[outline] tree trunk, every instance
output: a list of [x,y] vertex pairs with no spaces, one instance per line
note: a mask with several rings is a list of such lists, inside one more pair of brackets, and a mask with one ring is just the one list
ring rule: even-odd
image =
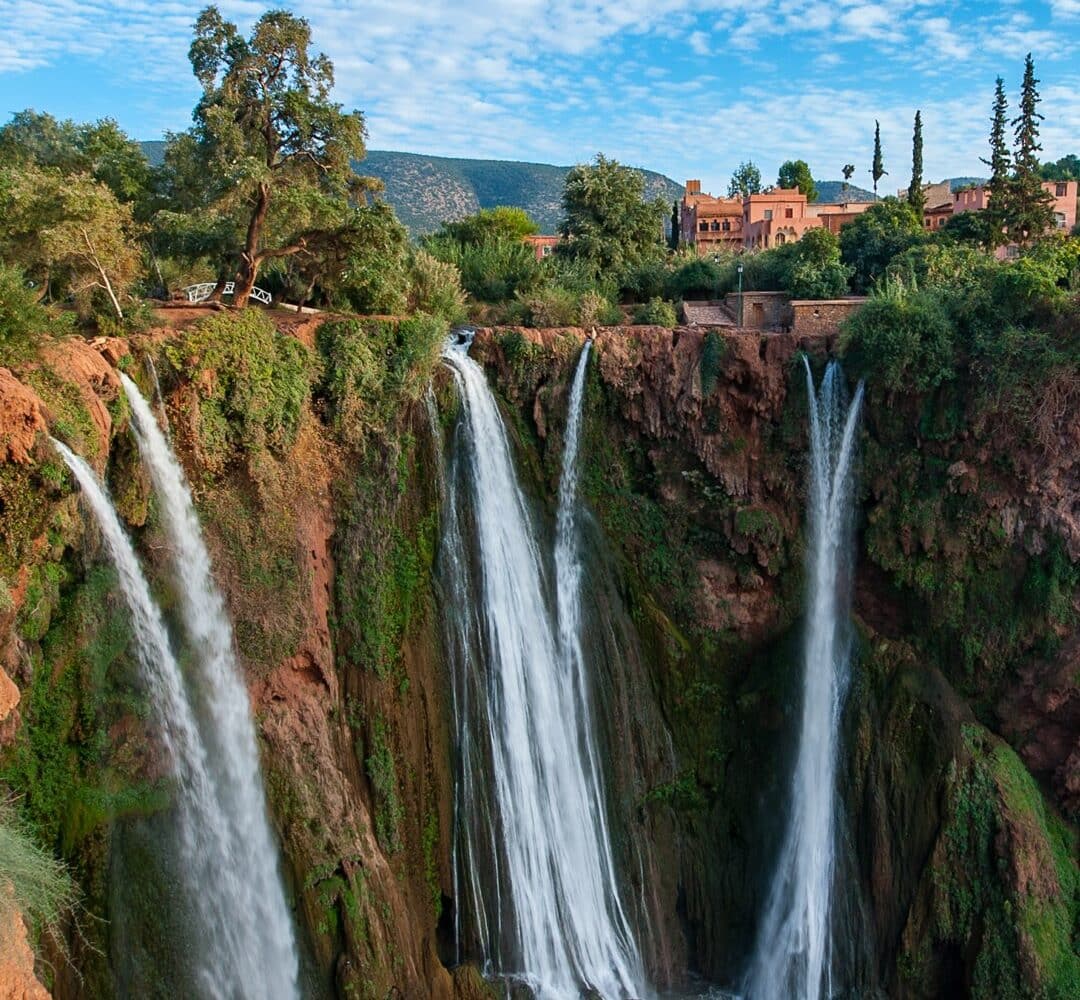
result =
[[258,249],[269,206],[270,196],[270,187],[265,183],[260,185],[255,207],[248,227],[245,246],[241,254],[239,268],[236,276],[233,305],[241,308],[245,306],[256,281],[260,260]]
[[109,277],[97,254],[89,235],[85,229],[80,229],[88,250],[89,258],[100,278],[99,284],[105,291],[119,319],[123,321],[124,317],[121,307],[112,287]]

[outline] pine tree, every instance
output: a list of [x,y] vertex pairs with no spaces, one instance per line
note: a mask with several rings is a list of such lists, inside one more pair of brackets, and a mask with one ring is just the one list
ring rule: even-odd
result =
[[1038,154],[1042,148],[1039,142],[1039,124],[1045,117],[1038,112],[1039,96],[1031,53],[1026,56],[1020,101],[1019,114],[1011,123],[1014,127],[1014,154],[1010,213],[1008,221],[1009,230],[1013,240],[1024,243],[1043,234],[1053,225],[1052,197],[1042,186]]
[[875,119],[875,126],[874,149],[871,172],[873,180],[873,190],[876,198],[877,192],[878,181],[889,173],[883,167],[883,161],[880,136],[880,127],[879,122]]
[[914,122],[912,164],[912,176],[908,189],[907,200],[921,221],[925,206],[925,195],[923,189],[923,144],[921,110],[916,110]]
[[1002,78],[997,77],[990,134],[990,159],[981,158],[981,162],[990,167],[991,175],[986,185],[989,200],[985,213],[985,218],[990,245],[996,247],[1008,241],[1005,231],[1010,222],[1012,195],[1011,170],[1011,156],[1006,140],[1008,106]]

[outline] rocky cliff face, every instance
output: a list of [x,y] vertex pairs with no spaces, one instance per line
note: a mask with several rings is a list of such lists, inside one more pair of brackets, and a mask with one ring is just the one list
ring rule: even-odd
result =
[[[245,328],[228,356],[187,329],[161,329],[124,341],[59,341],[35,370],[0,372],[0,571],[8,585],[0,603],[0,766],[39,834],[73,863],[98,924],[71,950],[82,979],[59,970],[50,980],[57,996],[111,996],[122,972],[107,957],[135,934],[144,963],[122,975],[147,977],[168,948],[118,908],[160,907],[152,893],[115,893],[115,878],[153,883],[147,845],[165,806],[154,744],[133,691],[122,605],[70,484],[42,434],[47,428],[85,454],[106,477],[168,607],[160,526],[128,427],[116,366],[142,378],[144,354],[157,358],[174,444],[188,472],[236,630],[262,743],[265,781],[307,959],[311,995],[483,997],[474,969],[447,970],[452,946],[452,728],[435,577],[439,511],[435,450],[417,382],[403,370],[379,381],[377,366],[409,349],[325,334],[306,324],[296,349]],[[861,644],[845,720],[846,937],[860,943],[845,960],[853,986],[911,998],[955,993],[1068,996],[1076,980],[1078,742],[1077,429],[1050,397],[1038,404],[1039,421],[982,419],[957,398],[886,398],[871,384],[866,407],[856,599]],[[732,984],[742,972],[783,821],[799,690],[806,398],[799,352],[819,359],[833,346],[820,338],[633,327],[600,331],[587,385],[581,478],[593,516],[589,560],[597,662],[615,835],[655,981],[678,985],[688,968]],[[554,503],[569,379],[583,330],[480,330],[474,347],[503,397],[528,487],[542,508]],[[443,412],[453,418],[450,388],[435,375]],[[265,361],[273,383],[252,376]]]
[[[980,413],[959,387],[930,398],[887,396],[871,383],[865,411],[856,610],[861,643],[846,715],[843,836],[848,844],[840,937],[855,943],[845,960],[851,985],[915,998],[955,993],[1068,996],[1080,977],[1073,941],[1078,911],[1075,822],[1077,672],[1076,430],[1061,405],[1058,385],[1033,402],[1034,415]],[[780,829],[797,714],[806,395],[799,352],[819,360],[833,344],[788,336],[635,328],[598,332],[587,400],[586,487],[607,541],[612,544],[631,616],[648,651],[649,679],[673,738],[676,759],[668,775],[656,760],[638,771],[644,811],[667,813],[678,874],[659,909],[679,912],[688,955],[698,971],[733,983],[741,972]],[[476,342],[550,480],[557,466],[563,386],[584,331],[485,330]]]

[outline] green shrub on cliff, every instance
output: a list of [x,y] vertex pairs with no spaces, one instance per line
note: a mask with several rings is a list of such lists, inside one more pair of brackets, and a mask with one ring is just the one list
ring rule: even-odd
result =
[[655,298],[646,303],[641,305],[635,310],[633,319],[636,325],[649,325],[673,328],[678,321],[675,309],[671,303],[659,298]]
[[37,343],[48,331],[54,334],[70,327],[70,319],[51,316],[47,310],[39,304],[23,273],[17,269],[0,263],[0,364],[7,366],[27,359],[33,354]]
[[199,322],[175,342],[166,346],[166,355],[182,376],[193,381],[199,396],[199,444],[205,466],[212,472],[221,471],[232,449],[255,453],[265,447],[284,454],[295,440],[315,369],[314,360],[306,347],[292,337],[279,335],[270,319],[261,310],[247,309],[239,311],[215,314]]
[[879,380],[890,390],[912,389],[921,392],[932,389],[955,377],[954,358],[954,326],[936,294],[929,292],[910,292],[898,287],[893,293],[874,296],[849,320],[840,345],[855,374],[868,375]]
[[75,888],[66,867],[49,853],[38,845],[10,801],[2,801],[0,805],[0,960],[10,957],[17,915],[21,915],[34,939],[46,930],[55,928],[75,897]]
[[324,365],[317,392],[326,402],[328,419],[332,428],[341,440],[354,447],[360,447],[372,432],[382,431],[404,403],[419,399],[429,381],[441,347],[448,334],[448,325],[443,319],[421,314],[404,320],[333,320],[320,325],[315,343]]

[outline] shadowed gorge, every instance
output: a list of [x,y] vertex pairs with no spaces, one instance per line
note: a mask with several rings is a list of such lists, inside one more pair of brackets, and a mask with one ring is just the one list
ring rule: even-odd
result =
[[[821,521],[813,496],[828,475],[810,460],[846,426],[859,486],[850,485],[852,561],[842,558],[842,514],[835,527],[839,571],[851,583],[850,676],[823,695],[836,731],[831,943],[817,953],[854,989],[917,998],[1008,983],[1000,995],[1068,997],[1075,974],[1075,807],[1067,783],[1068,665],[1074,662],[1075,533],[1051,498],[1069,475],[1065,453],[1044,464],[1040,480],[1018,476],[994,458],[995,436],[913,438],[907,397],[886,403],[872,380],[859,421],[844,422],[843,397],[857,388],[833,365],[823,393],[836,408],[812,417],[832,345],[825,338],[648,327],[600,329],[590,344],[581,330],[478,329],[467,354],[453,345],[440,361],[447,327],[438,323],[327,319],[276,328],[245,316],[186,321],[130,340],[66,343],[54,357],[55,383],[37,376],[19,384],[27,460],[4,464],[5,538],[25,567],[10,618],[4,666],[24,689],[3,772],[42,831],[52,831],[101,921],[68,946],[81,979],[60,964],[48,987],[55,997],[165,995],[202,971],[177,952],[209,895],[151,923],[156,890],[204,872],[216,894],[233,891],[218,873],[184,864],[184,766],[174,725],[158,732],[146,683],[126,658],[139,652],[103,571],[92,527],[42,431],[56,427],[95,461],[160,611],[162,638],[195,696],[189,718],[212,718],[218,680],[233,656],[250,703],[267,797],[269,867],[258,863],[242,810],[262,808],[260,798],[223,800],[219,824],[200,822],[198,844],[245,829],[236,891],[249,907],[273,906],[274,854],[280,849],[287,929],[295,926],[297,991],[302,996],[406,995],[477,999],[528,986],[537,996],[575,996],[584,985],[606,998],[740,988],[766,928],[771,891],[797,809],[815,601],[834,592],[812,583]],[[921,628],[946,583],[927,573],[969,580],[964,557],[1001,567],[977,599],[986,615],[975,646],[962,616]],[[138,384],[153,357],[171,432],[176,466]],[[220,725],[206,739],[205,783],[239,779],[243,747],[227,752],[233,776],[209,763],[225,742]],[[940,509],[938,535],[917,528],[920,503]],[[990,596],[1018,594],[1006,632]],[[234,637],[189,630],[229,615]],[[995,670],[966,670],[954,642]],[[951,537],[946,562],[919,562]],[[244,932],[240,923],[213,940],[222,949]],[[270,941],[274,915],[259,918],[259,941]],[[257,374],[269,362],[280,373],[273,388]],[[848,620],[836,591],[836,641]],[[787,866],[783,912],[798,880]],[[175,836],[176,857],[154,857]]]

